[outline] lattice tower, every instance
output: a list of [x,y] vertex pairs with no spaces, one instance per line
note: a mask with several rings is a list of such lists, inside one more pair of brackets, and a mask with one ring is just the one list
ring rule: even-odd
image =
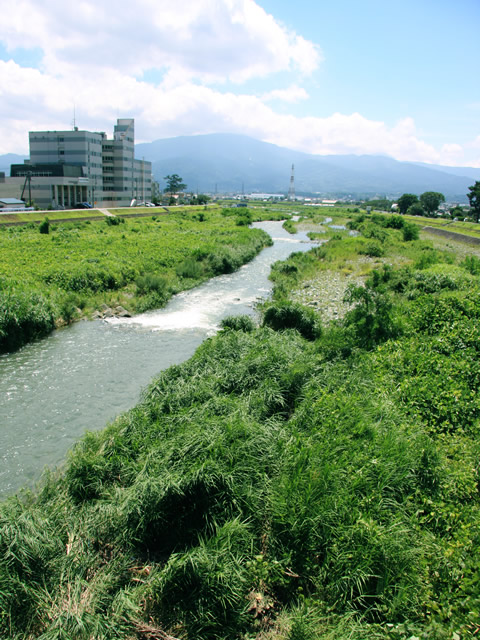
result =
[[288,200],[296,200],[295,195],[294,174],[294,164],[292,164],[290,182],[289,190],[288,195]]

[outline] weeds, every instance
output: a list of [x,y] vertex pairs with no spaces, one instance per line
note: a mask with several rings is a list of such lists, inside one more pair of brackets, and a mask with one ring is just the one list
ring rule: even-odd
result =
[[0,351],[15,349],[29,341],[47,334],[57,322],[69,322],[77,317],[79,308],[85,314],[94,311],[100,304],[105,303],[110,292],[129,293],[129,311],[137,312],[163,306],[172,293],[192,286],[214,275],[232,272],[253,258],[265,246],[271,244],[269,236],[260,230],[236,226],[233,218],[213,212],[201,222],[197,216],[181,212],[162,217],[161,225],[151,219],[138,219],[126,224],[124,218],[109,216],[104,221],[56,227],[46,223],[50,240],[39,234],[37,226],[13,228],[0,235],[0,271],[8,280],[8,293],[1,291],[3,314],[0,318]]
[[[386,233],[385,255],[402,245],[410,257],[410,267],[385,266],[372,272],[363,287],[351,287],[347,296],[353,306],[346,318],[320,331],[315,311],[288,302],[288,292],[304,275],[365,244],[365,237],[338,239],[304,257],[296,255],[272,271],[285,296],[267,307],[262,327],[254,328],[249,318],[225,319],[222,331],[205,342],[189,361],[161,373],[144,392],[140,403],[101,432],[87,434],[71,452],[63,470],[46,476],[40,491],[11,498],[0,507],[0,636],[57,638],[178,637],[189,639],[307,640],[360,638],[408,640],[413,637],[443,640],[473,636],[480,627],[479,606],[480,583],[477,550],[480,537],[480,499],[478,489],[479,368],[479,285],[469,261],[453,266],[448,255],[428,249],[417,241],[403,243],[402,228],[368,220]],[[211,261],[212,249],[199,249],[193,258],[204,266]]]

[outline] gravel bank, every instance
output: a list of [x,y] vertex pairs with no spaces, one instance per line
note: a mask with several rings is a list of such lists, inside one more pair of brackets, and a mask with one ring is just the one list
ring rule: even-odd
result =
[[290,294],[290,298],[294,301],[313,308],[320,314],[323,323],[327,323],[344,316],[349,306],[342,301],[347,287],[350,283],[361,284],[364,282],[364,278],[352,275],[347,276],[342,273],[327,271],[321,271],[314,278],[303,282],[301,286]]

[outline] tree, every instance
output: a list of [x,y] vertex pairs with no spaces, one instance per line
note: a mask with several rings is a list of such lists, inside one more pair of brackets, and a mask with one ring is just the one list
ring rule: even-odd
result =
[[202,205],[206,205],[209,201],[211,198],[208,196],[204,194],[199,194],[197,197],[198,204]]
[[182,178],[177,174],[171,174],[173,175],[168,175],[163,178],[167,182],[167,186],[164,190],[165,193],[170,193],[172,196],[180,191],[184,191],[188,185],[182,182]]
[[454,218],[463,218],[464,216],[464,210],[458,205],[454,206],[449,212],[451,217]]
[[399,198],[397,202],[398,206],[398,210],[400,214],[406,214],[409,207],[418,202],[418,196],[414,194],[405,193]]
[[420,202],[415,202],[407,209],[407,214],[413,216],[422,216],[426,213],[425,212]]
[[472,212],[474,218],[477,223],[480,221],[480,181],[476,181],[475,184],[469,187],[468,188],[470,192],[467,196],[469,200]]
[[425,211],[428,216],[432,216],[438,210],[440,203],[445,202],[445,196],[438,192],[426,192],[420,195],[420,201]]

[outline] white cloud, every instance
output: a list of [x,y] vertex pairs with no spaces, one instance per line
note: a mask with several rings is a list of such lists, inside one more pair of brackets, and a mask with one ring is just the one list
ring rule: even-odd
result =
[[[65,129],[71,126],[75,104],[78,124],[81,128],[111,133],[116,117],[135,117],[137,141],[148,141],[164,137],[219,132],[242,133],[283,146],[318,154],[354,153],[385,154],[401,160],[417,160],[436,163],[457,163],[466,158],[480,165],[480,138],[469,146],[447,145],[438,150],[421,139],[411,118],[404,118],[393,126],[370,120],[358,113],[302,117],[277,112],[273,106],[279,101],[285,104],[308,100],[309,96],[302,84],[302,75],[314,73],[322,58],[318,47],[282,25],[252,0],[139,0],[134,4],[125,0],[79,1],[73,5],[62,0],[43,0],[41,6],[31,0],[0,0],[0,11],[10,19],[0,22],[0,40],[12,52],[26,43],[43,51],[44,55],[40,69],[23,68],[14,61],[0,61],[0,152],[28,152],[28,130]],[[260,96],[226,90],[222,82],[238,83],[265,76],[275,79],[281,75],[286,82]],[[156,85],[143,80],[144,72],[156,72]]]
[[[304,97],[303,89],[297,86],[276,92],[271,92],[262,98],[246,94],[236,94],[189,82],[173,85],[166,83],[156,87],[116,71],[101,70],[95,75],[84,74],[61,79],[34,69],[24,69],[15,63],[0,61],[0,121],[15,123],[4,128],[0,125],[0,153],[11,151],[26,151],[28,130],[70,128],[75,103],[77,114],[77,123],[81,128],[105,131],[110,134],[116,117],[136,117],[136,140],[150,141],[158,138],[218,132],[234,132],[241,133],[283,146],[316,154],[385,154],[400,160],[414,160],[434,163],[457,164],[466,150],[458,145],[446,145],[439,151],[419,138],[412,118],[406,118],[389,128],[384,122],[369,120],[356,112],[348,115],[337,113],[325,118],[313,117],[300,117],[276,112],[267,102],[273,97],[282,98]],[[478,157],[480,138],[470,145]]]
[[4,0],[0,0],[0,10],[10,18],[0,23],[0,38],[10,50],[28,45],[41,48],[44,53],[43,67],[51,73],[64,75],[83,67],[121,69],[124,73],[138,75],[148,68],[161,68],[206,81],[222,81],[226,79],[238,82],[280,71],[295,70],[303,74],[311,73],[318,67],[321,57],[317,46],[298,35],[289,31],[252,0],[166,0],[104,0],[100,2],[82,0],[73,5],[62,0],[44,0],[40,5],[32,0],[21,0],[11,3]]
[[307,91],[302,87],[296,85],[292,85],[285,89],[279,89],[273,90],[261,96],[261,100],[264,102],[267,102],[276,100],[289,103],[295,103],[309,98]]

